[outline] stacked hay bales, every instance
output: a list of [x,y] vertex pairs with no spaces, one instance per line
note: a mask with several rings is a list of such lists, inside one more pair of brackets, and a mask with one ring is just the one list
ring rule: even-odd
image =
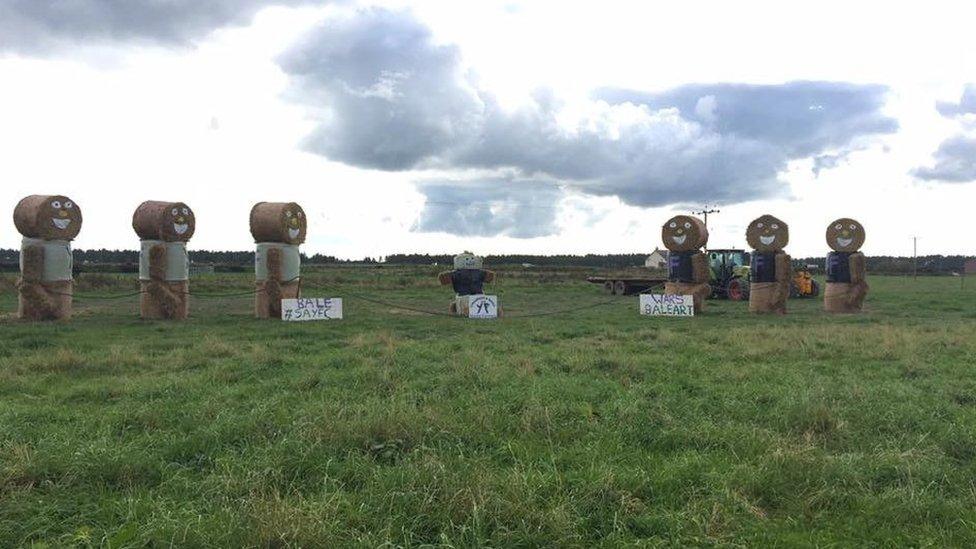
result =
[[253,207],[250,214],[250,229],[257,246],[255,258],[256,287],[255,302],[255,315],[259,318],[281,318],[281,299],[300,298],[300,255],[299,246],[305,241],[307,230],[307,218],[303,209],[296,203],[282,203],[260,202]]
[[869,289],[866,279],[866,263],[864,255],[859,251],[865,241],[865,230],[858,221],[848,218],[841,218],[828,225],[826,235],[827,244],[832,250],[826,257],[826,287],[824,295],[824,310],[833,313],[856,313],[862,310],[863,302]]
[[665,285],[665,295],[693,295],[695,313],[703,311],[705,300],[711,292],[708,260],[702,249],[707,245],[708,231],[702,220],[693,216],[680,215],[672,218],[662,226],[662,242],[669,251],[668,258],[668,280]]
[[18,283],[18,318],[34,321],[70,319],[73,308],[73,259],[70,242],[79,234],[82,224],[82,216],[79,206],[68,198],[60,195],[32,195],[22,199],[17,205],[14,212],[14,224],[23,237],[20,258],[21,277]]
[[470,252],[466,251],[454,257],[454,270],[440,273],[438,278],[441,285],[451,285],[455,292],[455,298],[451,303],[449,309],[451,313],[461,316],[469,316],[469,296],[484,294],[483,284],[494,282],[495,275],[493,271],[483,269],[483,258],[477,256]]
[[143,319],[185,320],[189,314],[189,262],[186,245],[195,232],[195,214],[184,202],[145,201],[135,210],[131,225],[141,241],[139,278],[141,291],[140,313]]
[[786,223],[770,215],[764,215],[751,222],[747,228],[746,238],[749,245],[753,248],[750,266],[750,293],[749,312],[785,314],[792,276],[792,265],[790,256],[783,251],[789,240],[789,230]]

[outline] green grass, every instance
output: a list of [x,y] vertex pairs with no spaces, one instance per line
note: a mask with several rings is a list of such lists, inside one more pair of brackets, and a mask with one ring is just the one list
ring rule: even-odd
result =
[[[444,311],[451,293],[435,285],[430,269],[329,269],[306,276],[306,296],[345,295],[346,321],[289,325],[251,319],[249,298],[196,299],[186,323],[144,322],[137,318],[137,298],[80,302],[75,321],[59,324],[20,324],[8,313],[0,322],[0,546],[225,546],[450,545],[454,546],[783,545],[976,546],[976,283],[962,291],[959,279],[874,277],[865,315],[834,317],[821,313],[819,300],[792,300],[786,318],[750,316],[742,303],[710,302],[707,316],[691,319],[638,318],[636,297],[556,316],[518,319],[517,314],[584,306],[606,300],[599,288],[579,281],[583,271],[504,272],[495,288],[511,317],[490,323],[390,310],[349,297],[358,293],[415,307]],[[122,294],[135,284],[109,274],[79,279],[79,294]],[[196,280],[192,290],[213,293],[248,289],[249,277],[226,275]],[[7,278],[0,299],[4,312],[16,308]]]

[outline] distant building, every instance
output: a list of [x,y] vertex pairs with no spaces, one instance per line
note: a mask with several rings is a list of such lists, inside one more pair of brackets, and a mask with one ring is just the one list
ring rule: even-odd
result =
[[651,255],[647,257],[644,263],[644,267],[658,269],[666,267],[668,262],[666,251],[662,251],[655,248]]
[[976,275],[976,260],[967,260],[964,265],[964,273],[968,275]]
[[215,274],[215,267],[213,263],[201,263],[191,262],[189,269],[190,274],[194,275],[201,274]]

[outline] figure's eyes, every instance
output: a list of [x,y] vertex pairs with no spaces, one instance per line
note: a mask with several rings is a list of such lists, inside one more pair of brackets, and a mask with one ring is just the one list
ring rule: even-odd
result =
[[842,224],[839,223],[835,225],[835,229],[837,230],[841,230],[843,228]]
[[677,223],[673,221],[671,223],[670,221],[669,227],[673,229],[677,227]]
[[287,218],[291,218],[293,217],[293,213],[290,211],[286,211],[285,214]]
[[760,222],[756,224],[757,228],[764,228],[764,223]]
[[779,228],[778,224],[774,223],[772,225],[771,223],[771,228],[775,230],[779,229]]
[[849,227],[851,231],[856,230],[856,225],[852,224]]
[[689,222],[687,222],[684,224],[684,228],[689,229],[691,228],[691,223]]
[[189,215],[189,213],[190,213],[188,208],[183,208],[182,211],[183,215]]
[[62,205],[60,201],[53,201],[51,204],[52,208],[57,209],[61,209]]
[[298,218],[302,218],[303,216],[303,212],[300,211],[296,214]]
[[178,215],[179,214],[179,210],[177,208],[173,208],[171,211],[171,213],[174,217]]
[[71,201],[67,201],[64,203],[64,207],[67,209],[72,209],[74,205]]

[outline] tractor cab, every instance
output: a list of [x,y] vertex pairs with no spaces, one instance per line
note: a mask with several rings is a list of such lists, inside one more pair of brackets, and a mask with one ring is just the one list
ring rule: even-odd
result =
[[737,301],[747,299],[749,294],[749,272],[750,254],[740,249],[713,249],[706,252],[710,268],[710,282],[713,298],[726,298]]

